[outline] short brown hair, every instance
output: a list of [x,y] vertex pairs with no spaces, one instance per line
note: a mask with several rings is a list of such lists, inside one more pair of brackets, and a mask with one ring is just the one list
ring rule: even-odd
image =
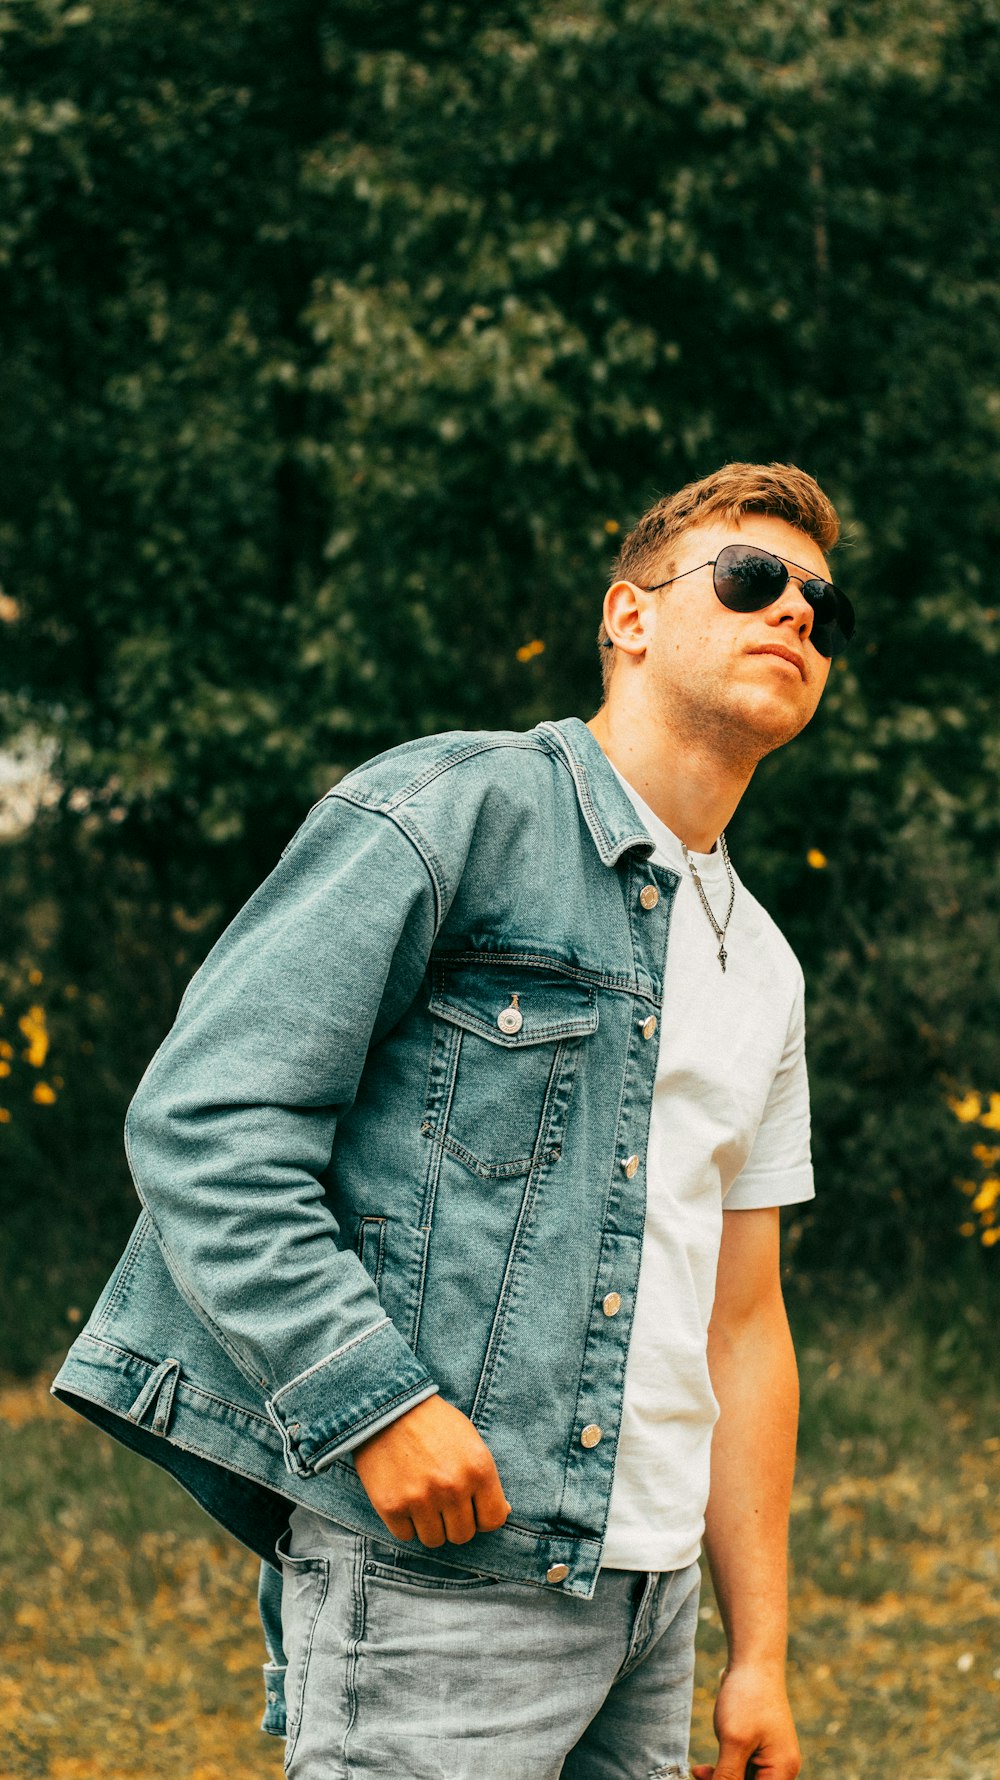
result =
[[[832,504],[812,477],[794,465],[733,462],[661,499],[643,515],[624,540],[612,567],[610,585],[622,578],[641,584],[655,570],[660,579],[668,579],[671,567],[669,548],[683,533],[714,518],[737,524],[748,512],[782,518],[816,542],[825,553],[831,549],[840,535],[840,519]],[[615,657],[602,616],[597,637],[601,663],[603,696],[606,701]]]

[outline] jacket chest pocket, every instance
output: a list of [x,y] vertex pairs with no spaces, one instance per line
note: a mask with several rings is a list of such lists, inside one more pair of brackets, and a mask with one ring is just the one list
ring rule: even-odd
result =
[[502,959],[493,965],[434,963],[428,1010],[434,1021],[426,1109],[422,1129],[477,1175],[502,1178],[526,1174],[542,1153],[559,1152],[580,1050],[599,1022],[595,988],[548,965],[505,964]]

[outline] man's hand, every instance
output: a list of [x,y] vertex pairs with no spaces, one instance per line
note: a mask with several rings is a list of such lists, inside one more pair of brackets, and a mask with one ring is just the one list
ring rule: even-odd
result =
[[438,1394],[425,1399],[353,1450],[354,1465],[372,1504],[394,1537],[407,1542],[415,1535],[425,1546],[436,1547],[447,1541],[465,1543],[478,1532],[499,1529],[510,1512],[492,1454],[468,1418]]
[[801,1769],[801,1755],[787,1698],[783,1672],[745,1665],[725,1669],[715,1708],[714,1727],[720,1747],[717,1764],[692,1766],[695,1780],[751,1780],[795,1780]]

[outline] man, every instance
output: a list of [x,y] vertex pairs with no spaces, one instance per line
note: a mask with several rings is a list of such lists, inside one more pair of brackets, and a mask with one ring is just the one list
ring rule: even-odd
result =
[[792,1780],[801,1763],[785,1689],[787,1525],[797,1421],[797,1375],[779,1281],[779,1206],[812,1197],[802,971],[787,943],[732,869],[723,831],[761,758],[803,729],[854,626],[850,603],[828,580],[838,517],[812,478],[792,466],[732,464],[656,505],[625,540],[603,606],[604,704],[592,719],[424,737],[376,756],[322,798],[196,974],[127,1111],[126,1148],[143,1209],[127,1249],[52,1387],[63,1400],[168,1469],[262,1559],[260,1607],[269,1653],[264,1728],[284,1735],[291,1780],[389,1775],[401,1780],[643,1780],[686,1773],[702,1533],[730,1648],[716,1707],[717,1780]]

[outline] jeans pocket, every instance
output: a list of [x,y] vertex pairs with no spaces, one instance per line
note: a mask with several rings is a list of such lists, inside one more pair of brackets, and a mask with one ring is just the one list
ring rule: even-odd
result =
[[411,1588],[467,1591],[498,1586],[502,1578],[472,1569],[466,1569],[444,1561],[432,1555],[423,1548],[403,1550],[386,1542],[368,1537],[365,1541],[366,1549],[365,1574]]
[[305,1691],[318,1621],[329,1589],[330,1561],[327,1557],[292,1554],[286,1548],[292,1531],[289,1527],[280,1537],[274,1547],[282,1569],[282,1640],[287,1659],[284,1687],[284,1698],[286,1717],[286,1737],[283,1766],[287,1774],[301,1726]]
[[438,1143],[473,1174],[496,1182],[526,1176],[535,1160],[544,1123],[550,1160],[558,1157],[580,1045],[598,1028],[596,989],[553,966],[500,959],[494,967],[438,960],[433,969],[433,990],[427,1006],[435,1024],[422,1133]]

